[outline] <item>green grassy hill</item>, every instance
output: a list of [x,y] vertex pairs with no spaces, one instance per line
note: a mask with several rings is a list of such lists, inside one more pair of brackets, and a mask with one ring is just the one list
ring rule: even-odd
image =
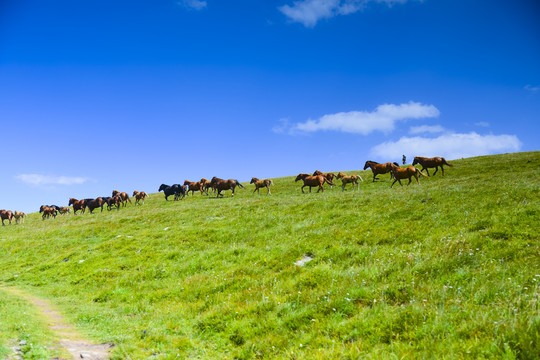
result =
[[[116,343],[112,356],[116,359],[177,358],[225,359],[278,358],[296,359],[419,358],[480,358],[533,359],[540,355],[540,326],[539,303],[540,264],[539,247],[540,151],[453,160],[453,168],[409,186],[390,188],[389,174],[380,176],[383,181],[371,183],[371,171],[347,172],[361,174],[364,180],[357,192],[328,189],[323,193],[302,194],[293,177],[275,179],[271,196],[251,194],[254,185],[248,185],[233,198],[216,199],[198,195],[178,202],[166,202],[162,193],[152,194],[143,206],[81,216],[62,216],[43,222],[38,214],[31,214],[23,225],[0,227],[0,285],[17,287],[55,303],[80,330],[98,341]],[[29,339],[41,355],[49,337],[39,332],[36,317],[0,289],[0,355],[8,353],[9,343],[16,339]],[[301,267],[294,263],[308,256],[313,259]],[[304,173],[316,169],[298,169]]]

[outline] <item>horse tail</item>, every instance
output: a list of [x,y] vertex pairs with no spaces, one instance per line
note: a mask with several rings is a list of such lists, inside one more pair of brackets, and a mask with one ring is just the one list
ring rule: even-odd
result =
[[421,175],[426,178],[428,178],[428,176],[427,176],[421,171],[417,168],[414,169],[416,169],[416,173]]
[[237,180],[235,180],[236,185],[239,186],[239,187],[244,189],[245,187]]
[[363,183],[363,178],[359,175],[357,175],[361,182],[362,181]]
[[445,164],[452,167],[453,165],[447,162],[444,157],[442,159],[441,157],[443,164]]
[[323,184],[326,182],[327,183],[331,186],[335,186],[334,185],[326,176],[323,176],[324,182],[323,180]]

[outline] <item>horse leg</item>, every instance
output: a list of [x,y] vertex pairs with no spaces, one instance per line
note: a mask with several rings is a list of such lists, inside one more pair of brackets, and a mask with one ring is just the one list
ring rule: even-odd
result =
[[268,191],[267,194],[267,195],[271,195],[270,188],[270,186],[267,186]]
[[303,188],[307,185],[303,185],[301,189],[302,191],[303,194],[304,192]]
[[[408,186],[409,186],[412,180],[412,177],[409,177],[409,181],[407,185]],[[418,180],[418,179],[417,178],[417,180]]]
[[346,191],[345,190],[345,183],[343,183],[342,186],[342,192]]
[[422,171],[425,169],[428,176],[430,176],[429,173],[428,168],[425,168],[423,167]]
[[442,176],[444,176],[444,170],[443,165],[440,165],[442,173]]
[[435,166],[435,172],[433,173],[434,177],[435,175],[438,170],[438,166]]

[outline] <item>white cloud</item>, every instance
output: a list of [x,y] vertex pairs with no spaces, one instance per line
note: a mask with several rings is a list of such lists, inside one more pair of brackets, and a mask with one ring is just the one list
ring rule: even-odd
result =
[[25,183],[32,185],[67,185],[82,184],[88,181],[88,178],[82,177],[55,176],[42,175],[37,174],[22,174],[15,177]]
[[182,0],[178,3],[186,7],[191,9],[200,10],[208,6],[206,1],[198,0]]
[[330,130],[367,135],[375,131],[381,131],[387,133],[393,130],[395,126],[395,122],[408,119],[432,118],[439,116],[440,112],[435,106],[412,102],[398,105],[390,104],[379,105],[373,112],[359,111],[343,112],[325,115],[316,120],[309,120],[303,123],[299,123],[291,128],[292,132],[298,131],[307,132],[313,132],[323,130]]
[[474,132],[466,134],[444,134],[436,138],[414,137],[403,137],[395,142],[386,142],[378,145],[372,148],[370,155],[375,157],[379,157],[384,159],[391,158],[401,158],[402,154],[408,154],[408,156],[423,156],[427,157],[442,156],[450,159],[495,154],[505,152],[515,152],[519,151],[522,145],[521,141],[514,135],[480,135]]
[[524,89],[532,92],[538,92],[540,90],[540,86],[533,86],[529,84],[525,86]]
[[293,5],[284,5],[277,8],[292,21],[301,23],[307,27],[314,27],[319,20],[331,18],[340,15],[345,15],[357,12],[365,8],[369,2],[388,4],[386,5],[391,6],[397,3],[404,3],[408,0],[303,0],[299,1],[293,1]]
[[438,125],[432,125],[434,126],[427,125],[424,125],[420,126],[414,126],[410,128],[409,133],[411,134],[432,133],[440,133],[445,131],[445,130],[442,126]]

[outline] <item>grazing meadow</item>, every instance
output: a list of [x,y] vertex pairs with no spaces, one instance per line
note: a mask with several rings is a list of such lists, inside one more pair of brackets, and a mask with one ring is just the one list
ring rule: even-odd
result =
[[[51,301],[84,334],[98,343],[113,343],[111,359],[251,359],[255,358],[302,359],[493,359],[535,359],[540,353],[539,285],[540,281],[540,151],[451,160],[443,178],[440,173],[407,186],[391,185],[390,174],[378,175],[381,180],[373,183],[371,171],[344,171],[364,177],[357,191],[342,192],[339,179],[331,190],[326,184],[324,193],[302,193],[294,176],[273,179],[272,195],[252,194],[254,186],[244,182],[245,189],[237,189],[235,196],[218,199],[197,194],[180,201],[167,201],[156,189],[137,189],[151,193],[145,204],[91,214],[61,216],[43,221],[38,213],[30,214],[24,224],[0,227],[0,358],[11,354],[10,345],[24,340],[23,356],[28,359],[53,358],[52,336],[30,305],[1,288],[14,287]],[[298,168],[300,173],[316,170]],[[131,193],[135,189],[117,189]],[[200,174],[206,177],[220,174]]]

